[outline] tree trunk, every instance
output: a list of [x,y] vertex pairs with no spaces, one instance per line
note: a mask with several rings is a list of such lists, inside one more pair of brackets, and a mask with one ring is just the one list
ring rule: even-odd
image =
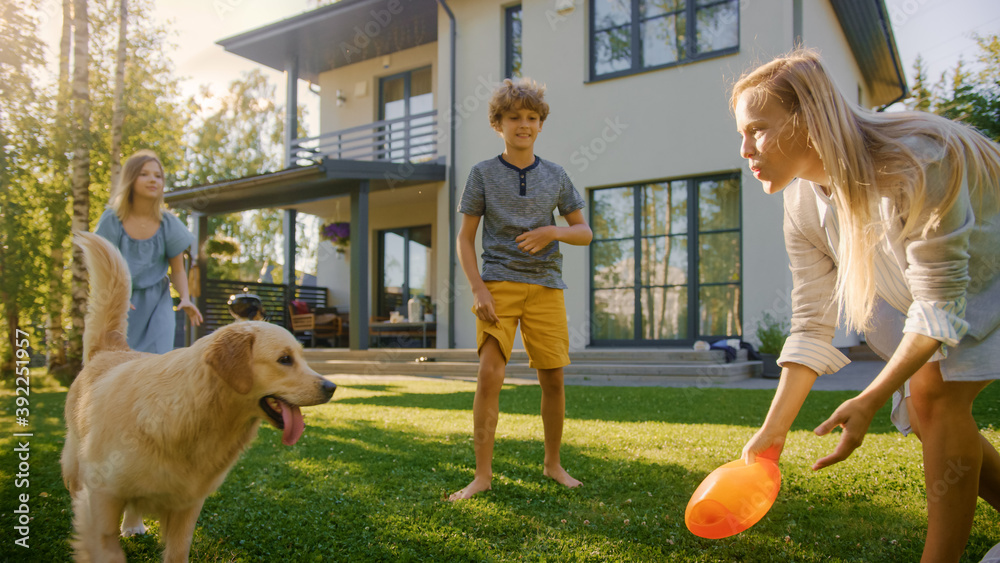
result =
[[123,106],[125,73],[127,24],[128,17],[127,0],[119,0],[119,33],[116,57],[116,69],[111,129],[110,168],[110,186],[113,191],[117,185],[121,171],[121,151],[122,131],[125,115]]
[[[0,290],[0,298],[3,304],[3,314],[7,324],[8,342],[8,346],[7,350],[0,359],[0,372],[5,378],[9,375],[12,377],[15,372],[14,352],[16,349],[15,343],[16,337],[16,332],[19,327],[19,316],[16,302],[6,291]],[[4,269],[5,259],[3,245],[0,245],[0,276],[4,275]]]
[[[47,367],[50,372],[60,371],[66,368],[67,360],[65,346],[65,335],[63,330],[64,286],[63,281],[65,262],[63,247],[69,230],[66,214],[66,192],[56,185],[52,191],[49,207],[50,230],[52,234],[52,245],[50,251],[50,266],[48,284],[48,323],[46,339],[47,345]],[[62,0],[63,23],[60,45],[57,110],[57,120],[68,114],[70,53],[72,36],[72,0]],[[55,158],[61,159],[66,151],[65,137],[56,131],[54,136],[56,143]],[[60,125],[57,121],[57,130],[65,130]]]
[[[89,224],[90,113],[89,80],[88,64],[89,60],[88,44],[89,38],[87,0],[74,0],[73,108],[74,148],[72,160],[72,192],[73,200],[72,231],[89,231]],[[81,251],[74,246],[71,267],[72,276],[70,313],[72,321],[67,364],[74,374],[82,366],[83,356],[82,338],[88,289],[88,278]]]

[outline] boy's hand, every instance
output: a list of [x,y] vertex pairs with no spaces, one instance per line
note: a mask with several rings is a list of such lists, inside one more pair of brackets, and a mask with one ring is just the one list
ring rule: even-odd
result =
[[484,286],[474,291],[474,297],[472,310],[478,319],[494,324],[499,324],[499,320],[495,310],[495,302],[491,294],[487,288]]
[[543,249],[556,239],[556,226],[544,226],[533,230],[525,232],[518,236],[515,240],[518,244],[518,248],[523,251],[531,254],[535,254]]

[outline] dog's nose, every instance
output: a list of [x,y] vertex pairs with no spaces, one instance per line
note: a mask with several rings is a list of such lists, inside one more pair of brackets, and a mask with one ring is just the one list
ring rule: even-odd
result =
[[334,383],[324,378],[323,377],[322,390],[328,397],[332,397],[337,387]]

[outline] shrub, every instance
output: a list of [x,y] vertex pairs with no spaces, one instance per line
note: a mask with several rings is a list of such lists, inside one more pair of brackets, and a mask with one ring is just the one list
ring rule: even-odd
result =
[[788,321],[784,319],[778,319],[766,311],[758,322],[756,335],[760,343],[758,351],[763,354],[768,354],[779,355],[789,334],[790,326]]

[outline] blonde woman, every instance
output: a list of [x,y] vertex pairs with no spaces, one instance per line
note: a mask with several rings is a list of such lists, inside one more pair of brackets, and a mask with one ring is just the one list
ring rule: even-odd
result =
[[731,103],[742,139],[741,155],[769,195],[784,190],[784,234],[794,279],[792,332],[779,359],[782,377],[763,426],[742,449],[747,462],[772,445],[781,449],[791,426],[817,376],[838,371],[850,361],[830,344],[839,317],[852,329],[865,333],[867,341],[888,363],[864,392],[842,404],[815,432],[821,436],[840,426],[843,430],[835,451],[812,465],[816,470],[844,460],[860,445],[876,411],[893,397],[893,421],[904,434],[913,431],[922,442],[928,505],[928,529],[922,561],[959,561],[971,529],[977,494],[1000,510],[1000,455],[980,433],[970,411],[974,399],[991,381],[1000,377],[1000,204],[1000,149],[969,127],[924,113],[872,113],[850,105],[834,86],[815,52],[800,50],[761,66],[741,78],[732,90]]
[[164,208],[164,174],[162,165],[156,154],[148,150],[141,150],[129,157],[123,168],[118,186],[114,186],[108,207],[101,216],[95,231],[120,249],[128,264],[132,278],[132,307],[128,320],[128,345],[135,350],[162,354],[173,349],[175,324],[174,310],[169,288],[171,281],[180,296],[179,309],[184,310],[191,322],[199,326],[203,319],[201,313],[190,300],[182,253],[194,242],[193,235],[179,219]]

